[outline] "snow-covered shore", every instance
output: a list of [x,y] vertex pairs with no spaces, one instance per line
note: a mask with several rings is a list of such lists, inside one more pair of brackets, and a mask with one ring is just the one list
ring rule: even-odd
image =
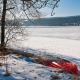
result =
[[[55,28],[57,27],[51,28],[29,28],[27,29],[29,33],[29,38],[28,36],[27,40],[21,42],[21,44],[17,44],[16,42],[16,46],[12,46],[13,48],[18,49],[25,51],[27,51],[37,55],[39,55],[40,52],[42,56],[44,54],[49,54],[57,56],[62,57],[73,62],[77,65],[79,73],[79,78],[80,76],[80,26],[78,27],[72,26],[74,27],[59,27]],[[38,64],[36,64],[29,62],[16,58],[13,58],[16,57],[16,56],[12,55],[15,56],[13,57],[11,56],[10,60],[8,61],[11,63],[8,63],[12,66],[13,70],[14,68],[12,76],[13,78],[11,80],[19,79],[22,78],[20,79],[33,80],[51,80],[51,75],[54,76],[59,75],[59,80],[77,80],[72,77],[72,79],[70,79],[72,75],[65,73],[59,73],[55,72],[55,69],[48,68],[44,68],[42,65]],[[11,65],[12,62],[13,64],[13,60],[15,64],[19,63],[17,64],[19,65],[13,65],[15,66]],[[20,71],[20,74],[16,74],[15,72],[17,72]],[[4,78],[6,79],[2,79],[5,80],[9,80],[11,79]],[[18,71],[17,69],[18,67]],[[1,75],[0,77],[2,77]]]
[[27,29],[29,34],[29,37],[27,38],[28,40],[23,41],[22,44],[21,44],[16,48],[21,49],[25,51],[31,52],[38,55],[39,53],[40,50],[42,54],[46,53],[49,54],[54,55],[65,58],[71,61],[76,63],[78,67],[80,73],[80,34],[79,36],[80,32],[80,26],[72,26],[68,27],[70,26],[64,27],[62,27],[58,26],[60,27],[48,28],[29,28]]
[[10,76],[4,76],[5,72],[6,69],[5,64],[2,59],[3,64],[2,62],[2,64],[4,65],[0,66],[0,80],[74,80],[78,79],[76,76],[69,74],[59,69],[51,68],[50,68],[46,66],[44,66],[40,64],[36,64],[32,62],[29,62],[27,58],[27,60],[25,60],[26,57],[22,59],[20,57],[19,59],[17,55],[13,55],[11,54],[5,57],[9,58],[7,59],[7,63],[8,67],[7,66],[8,72],[9,74],[10,72]]

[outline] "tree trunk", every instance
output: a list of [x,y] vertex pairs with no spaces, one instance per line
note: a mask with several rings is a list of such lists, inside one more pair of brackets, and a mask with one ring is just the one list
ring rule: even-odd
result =
[[1,47],[4,47],[5,45],[5,20],[6,12],[6,8],[7,0],[3,0],[3,9],[1,22]]

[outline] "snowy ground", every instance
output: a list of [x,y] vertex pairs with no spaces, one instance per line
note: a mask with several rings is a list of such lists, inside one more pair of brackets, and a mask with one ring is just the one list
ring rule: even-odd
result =
[[[46,28],[27,28],[27,29],[29,33],[29,37],[27,38],[28,40],[23,41],[22,44],[17,44],[17,46],[13,46],[13,48],[15,48],[26,51],[30,52],[34,54],[39,55],[40,52],[42,56],[44,54],[49,54],[57,56],[62,57],[73,62],[77,65],[79,74],[79,78],[80,76],[80,25],[79,27],[75,26],[71,26],[73,27],[62,27]],[[12,80],[23,78],[21,79],[32,80],[51,80],[51,76],[56,75],[54,76],[58,75],[59,77],[60,78],[56,80],[76,80],[74,79],[70,79],[71,75],[66,73],[56,73],[58,72],[54,70],[56,69],[46,68],[39,64],[35,64],[30,62],[25,61],[21,59],[15,58],[16,56],[13,55],[9,60],[11,67],[12,67],[12,71],[14,72],[12,75],[13,78],[11,80],[14,79]],[[17,65],[11,64],[12,63],[19,64]],[[9,79],[6,78],[6,80],[10,80]],[[3,71],[2,73],[4,73],[4,68]],[[21,74],[16,74],[19,73]],[[0,77],[2,77],[1,75]],[[54,78],[53,80],[55,80]]]
[[10,74],[10,76],[4,76],[6,68],[5,65],[6,67],[5,63],[7,63],[3,60],[5,59],[0,59],[0,62],[4,62],[2,64],[2,66],[0,66],[0,80],[77,80],[76,76],[74,76],[65,72],[63,72],[59,69],[49,68],[46,66],[44,66],[40,64],[36,64],[31,61],[27,58],[27,61],[26,59],[25,61],[26,57],[20,58],[19,59],[17,55],[13,55],[11,54],[5,57],[8,58],[7,61],[8,71]]
[[77,67],[78,65],[79,74],[80,76],[80,26],[69,26],[71,27],[67,26],[69,27],[62,27],[46,28],[29,28],[27,29],[29,33],[29,35],[28,40],[23,41],[22,44],[18,45],[17,48],[20,49],[24,50],[25,51],[31,52],[38,55],[41,50],[42,55],[44,54],[48,54],[55,55],[61,57],[62,57],[71,61],[75,63],[76,63]]

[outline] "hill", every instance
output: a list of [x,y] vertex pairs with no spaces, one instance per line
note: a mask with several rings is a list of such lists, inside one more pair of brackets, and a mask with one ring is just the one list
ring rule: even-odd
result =
[[25,19],[22,20],[22,24],[20,25],[25,26],[79,26],[80,24],[80,16],[71,16],[69,17],[59,17],[45,18],[35,19],[31,19],[31,21],[29,21]]
[[[21,26],[80,26],[80,16],[68,16],[68,17],[50,17],[50,18],[39,18],[39,19],[30,19],[29,21],[28,19],[21,19],[17,21],[20,22],[20,24]],[[7,20],[7,22],[6,23],[10,23],[11,24],[12,23],[13,24],[13,21],[12,20]],[[2,22],[0,21],[0,22]],[[0,23],[1,24],[1,23]],[[8,24],[9,25],[9,24]]]

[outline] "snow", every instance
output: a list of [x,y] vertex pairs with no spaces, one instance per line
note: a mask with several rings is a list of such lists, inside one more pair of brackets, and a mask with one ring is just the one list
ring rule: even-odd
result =
[[44,66],[40,64],[36,64],[32,62],[25,61],[24,59],[18,58],[18,56],[16,55],[11,54],[5,57],[6,59],[7,57],[7,62],[9,74],[10,73],[12,74],[9,76],[4,76],[5,72],[5,64],[4,60],[2,60],[3,64],[4,65],[0,66],[0,80],[52,80],[52,76],[53,78],[53,80],[55,80],[56,75],[58,79],[61,80],[70,80],[76,78],[74,76],[65,72],[60,72],[59,73],[60,69],[49,68],[46,66]]
[[[30,52],[37,55],[42,55],[47,54],[54,55],[59,57],[64,58],[70,61],[75,63],[76,64],[78,68],[79,76],[80,78],[80,26],[72,26],[62,27],[58,26],[60,27],[48,28],[26,28],[27,31],[28,29],[29,37],[25,37],[28,39],[26,40],[25,40],[20,43],[16,43],[16,47],[15,45],[13,46],[12,44],[12,48],[19,49],[21,50]],[[5,70],[4,66],[3,65],[0,69],[1,70],[0,72],[1,76],[0,74],[0,79],[7,80],[14,80],[19,79],[19,80],[23,79],[30,80],[52,80],[50,79],[54,76],[58,76],[59,78],[59,80],[77,80],[73,78],[75,77],[74,76],[64,72],[60,74],[58,69],[50,68],[47,67],[40,64],[36,64],[32,62],[32,61],[25,57],[21,58],[19,58],[15,55],[9,55],[8,62],[8,64],[10,68],[9,68],[11,72],[12,73],[10,77],[5,77],[1,74],[4,74]],[[55,80],[54,78],[53,80]]]
[[19,44],[21,45],[16,48],[21,49],[25,51],[31,52],[38,55],[40,52],[43,56],[43,54],[49,54],[54,55],[65,58],[71,61],[76,63],[79,69],[80,72],[80,34],[79,36],[80,32],[80,26],[72,26],[62,27],[58,26],[60,27],[48,28],[29,28],[27,29],[29,33],[29,35],[28,40],[23,41],[22,44]]
[[[28,41],[26,43],[26,41],[21,45],[23,45],[30,48],[40,50],[38,49],[42,50],[46,50],[44,51],[51,53],[55,53],[64,55],[76,58],[80,59],[78,58],[80,58],[79,54],[80,56],[80,41],[74,40],[63,39],[53,38],[39,37],[30,37]],[[27,45],[29,46],[26,46]]]

